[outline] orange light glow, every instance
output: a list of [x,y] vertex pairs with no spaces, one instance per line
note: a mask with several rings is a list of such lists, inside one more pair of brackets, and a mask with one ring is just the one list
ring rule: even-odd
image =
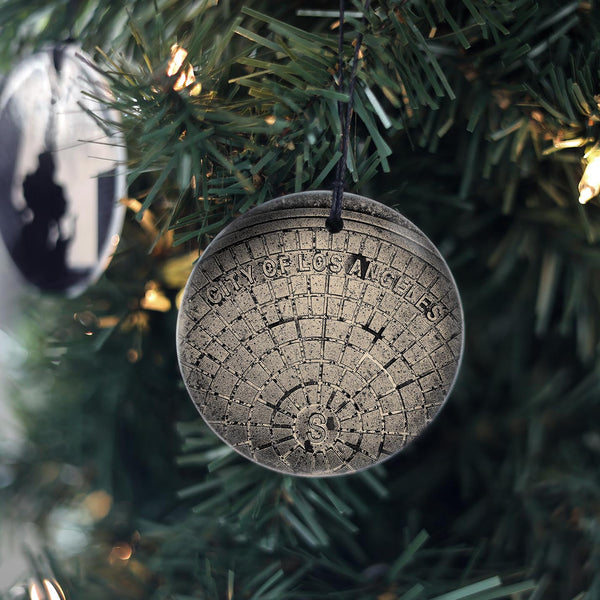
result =
[[[171,48],[171,57],[167,69],[167,76],[171,77],[179,74],[173,86],[174,91],[179,91],[189,86],[196,81],[193,65],[189,64],[184,70],[183,65],[188,55],[188,51],[175,43]],[[195,96],[201,92],[201,84],[198,83],[190,89],[190,95]]]
[[185,49],[176,44],[171,47],[171,59],[168,66],[167,70],[167,74],[169,77],[175,75],[181,68],[184,62],[187,57],[188,53]]
[[56,580],[52,581],[44,579],[43,583],[45,588],[48,600],[65,600],[65,596],[62,589]]
[[133,349],[129,349],[127,352],[127,360],[131,363],[136,363],[140,358],[140,354],[137,350]]
[[146,287],[146,291],[144,297],[141,299],[140,304],[141,308],[145,310],[151,310],[161,312],[168,312],[171,307],[171,302],[160,290],[155,282],[149,282]]
[[123,542],[116,545],[112,548],[109,558],[109,562],[113,564],[117,561],[126,561],[130,559],[133,553],[132,547],[127,543]]
[[112,507],[113,499],[108,493],[102,490],[98,490],[91,493],[84,498],[84,504],[91,516],[96,520],[102,519],[108,515]]
[[97,327],[101,329],[105,329],[112,328],[119,324],[120,318],[116,316],[104,316],[106,317],[101,317],[97,319]]
[[35,582],[32,582],[29,587],[29,594],[30,600],[42,600],[44,594],[43,593]]
[[56,580],[44,579],[43,582],[43,588],[35,582],[32,582],[29,587],[29,596],[30,600],[65,600],[66,597],[60,585]]

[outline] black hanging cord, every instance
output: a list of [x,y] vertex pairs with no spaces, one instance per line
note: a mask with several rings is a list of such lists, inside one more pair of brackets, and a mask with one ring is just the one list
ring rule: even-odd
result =
[[[353,108],[353,103],[358,65],[358,59],[363,37],[361,30],[356,37],[348,94],[349,97],[345,112],[342,101],[338,101],[338,110],[341,126],[341,142],[340,146],[341,156],[336,167],[336,174],[333,186],[332,204],[330,214],[326,221],[326,227],[332,233],[337,233],[343,229],[342,209],[347,159]],[[340,0],[339,34],[338,53],[338,91],[343,91],[343,56],[343,41],[345,10],[345,0]],[[366,22],[366,13],[370,4],[370,0],[365,0],[363,11],[362,24]]]

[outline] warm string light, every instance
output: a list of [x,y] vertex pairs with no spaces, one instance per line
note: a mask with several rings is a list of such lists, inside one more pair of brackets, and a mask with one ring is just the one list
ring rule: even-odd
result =
[[92,518],[96,521],[103,519],[109,514],[113,504],[113,497],[104,490],[97,490],[87,495],[83,501],[83,503]]
[[44,579],[43,583],[48,599],[49,600],[64,600],[64,595],[62,592],[62,590],[56,581],[52,583],[49,579]]
[[38,586],[36,582],[32,582],[29,587],[29,596],[30,600],[42,600],[44,593]]
[[581,204],[585,204],[600,193],[600,153],[596,153],[593,157],[590,158],[579,184],[579,201]]
[[29,589],[29,596],[30,600],[65,600],[65,595],[61,587],[56,580],[43,579],[43,587],[36,582],[31,582]]
[[140,307],[145,310],[149,310],[161,312],[168,312],[171,307],[171,302],[160,289],[157,283],[153,281],[151,281],[146,284],[146,289],[144,297],[140,300]]
[[[586,204],[593,198],[600,194],[600,147],[597,143],[584,155],[583,159],[586,166],[578,186],[579,196],[579,203]],[[586,138],[575,138],[571,139],[553,139],[553,146],[544,151],[544,155],[550,154],[556,151],[571,148],[578,148],[587,144],[590,140]],[[531,115],[534,120],[542,124],[544,120],[543,114],[539,111],[533,111]]]
[[133,555],[133,549],[129,543],[122,542],[115,545],[111,550],[109,557],[109,562],[112,564],[126,563]]
[[[187,68],[182,68],[189,52],[178,44],[174,44],[171,48],[171,57],[166,72],[168,77],[172,77],[180,73],[172,87],[175,91],[179,91],[188,87],[196,81],[193,65],[188,64]],[[189,93],[192,97],[199,95],[202,89],[201,83],[197,82],[194,86],[190,88]]]

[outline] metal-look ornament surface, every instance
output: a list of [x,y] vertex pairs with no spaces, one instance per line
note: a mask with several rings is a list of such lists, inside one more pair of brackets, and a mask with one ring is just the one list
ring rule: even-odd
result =
[[325,476],[355,472],[391,457],[416,438],[437,414],[452,388],[460,363],[463,346],[463,314],[457,287],[446,263],[430,240],[414,225],[391,208],[354,194],[344,194],[343,231],[333,234],[324,227],[331,203],[331,191],[298,193],[272,200],[246,213],[223,230],[205,250],[187,282],[178,319],[177,338],[179,361],[185,384],[199,412],[215,433],[242,455],[270,469],[294,475]]

